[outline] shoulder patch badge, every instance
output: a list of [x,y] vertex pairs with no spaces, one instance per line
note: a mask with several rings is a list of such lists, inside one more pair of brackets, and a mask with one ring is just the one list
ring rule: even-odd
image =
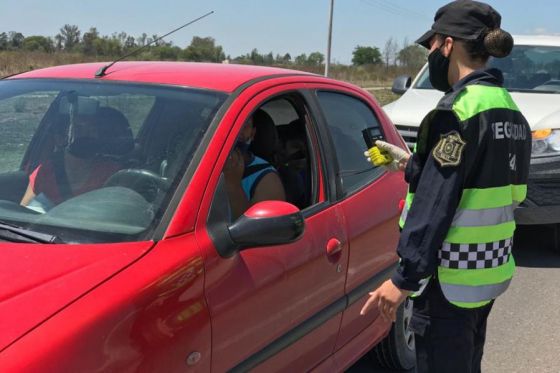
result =
[[457,131],[453,131],[440,136],[440,140],[433,149],[432,153],[435,159],[440,165],[442,167],[447,167],[456,166],[461,163],[462,155],[466,143]]

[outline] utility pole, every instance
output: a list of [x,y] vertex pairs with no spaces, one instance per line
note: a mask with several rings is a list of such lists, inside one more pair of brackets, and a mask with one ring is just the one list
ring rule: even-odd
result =
[[329,22],[328,33],[327,57],[326,59],[325,68],[325,74],[324,74],[327,78],[329,75],[329,71],[331,56],[332,33],[333,14],[334,6],[334,0],[330,0]]

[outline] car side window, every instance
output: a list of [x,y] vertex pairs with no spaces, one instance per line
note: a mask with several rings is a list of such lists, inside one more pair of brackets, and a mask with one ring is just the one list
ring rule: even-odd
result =
[[[317,171],[318,164],[316,146],[318,142],[303,98],[295,92],[276,97],[257,106],[247,119],[237,137],[236,144],[232,150],[222,171],[225,189],[221,193],[227,193],[230,221],[236,220],[249,206],[263,200],[283,200],[292,204],[302,210],[309,208],[319,202],[319,184]],[[275,175],[265,183],[259,184],[270,173]]]
[[[317,167],[319,167],[317,156],[318,152],[318,141],[314,123],[310,116],[303,98],[297,94],[293,93],[288,95],[275,98],[262,105],[260,109],[268,114],[275,125],[278,142],[275,158],[275,166],[278,171],[286,193],[286,200],[302,210],[314,205],[319,202],[318,197],[320,185],[318,178]],[[258,144],[255,144],[254,149],[258,151]]]
[[317,96],[325,117],[327,125],[335,150],[338,163],[338,173],[342,186],[343,194],[347,195],[359,189],[379,177],[383,172],[382,168],[372,166],[366,159],[363,154],[367,147],[361,132],[367,128],[373,128],[381,130],[380,123],[368,105],[356,98],[345,94],[327,91],[318,91]]

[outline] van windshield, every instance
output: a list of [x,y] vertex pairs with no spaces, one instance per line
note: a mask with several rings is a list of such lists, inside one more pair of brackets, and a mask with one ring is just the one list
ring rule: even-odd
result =
[[116,242],[147,239],[159,222],[207,129],[226,97],[223,93],[158,85],[42,79],[0,80],[0,222],[12,224],[30,231],[55,235],[63,242]]
[[[489,66],[497,68],[503,72],[504,78],[504,85],[508,90],[513,91],[540,93],[556,93],[560,92],[560,47],[515,45],[509,56],[501,59],[493,58],[489,59]],[[426,67],[417,81],[415,88],[422,89],[433,89],[429,80],[429,72]]]

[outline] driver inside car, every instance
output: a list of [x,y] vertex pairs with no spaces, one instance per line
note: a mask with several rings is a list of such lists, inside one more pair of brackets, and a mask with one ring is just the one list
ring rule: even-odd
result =
[[[121,164],[107,155],[116,152],[130,151],[133,145],[131,132],[126,117],[116,109],[101,106],[93,115],[77,115],[71,126],[58,126],[54,135],[56,147],[50,158],[37,166],[30,175],[27,189],[20,203],[21,205],[42,213],[70,198],[102,187],[109,177],[122,168]],[[124,128],[124,137],[130,137],[130,141],[118,143],[119,135],[115,133],[115,128]]]
[[254,123],[255,118],[263,114],[257,110],[244,124],[238,137],[236,145],[229,155],[227,162],[223,171],[225,179],[226,188],[231,208],[231,213],[233,220],[239,217],[251,206],[262,201],[271,200],[286,201],[286,196],[285,191],[281,180],[276,169],[269,163],[265,160],[253,154],[250,149],[251,143],[255,137],[258,125],[258,123]]

